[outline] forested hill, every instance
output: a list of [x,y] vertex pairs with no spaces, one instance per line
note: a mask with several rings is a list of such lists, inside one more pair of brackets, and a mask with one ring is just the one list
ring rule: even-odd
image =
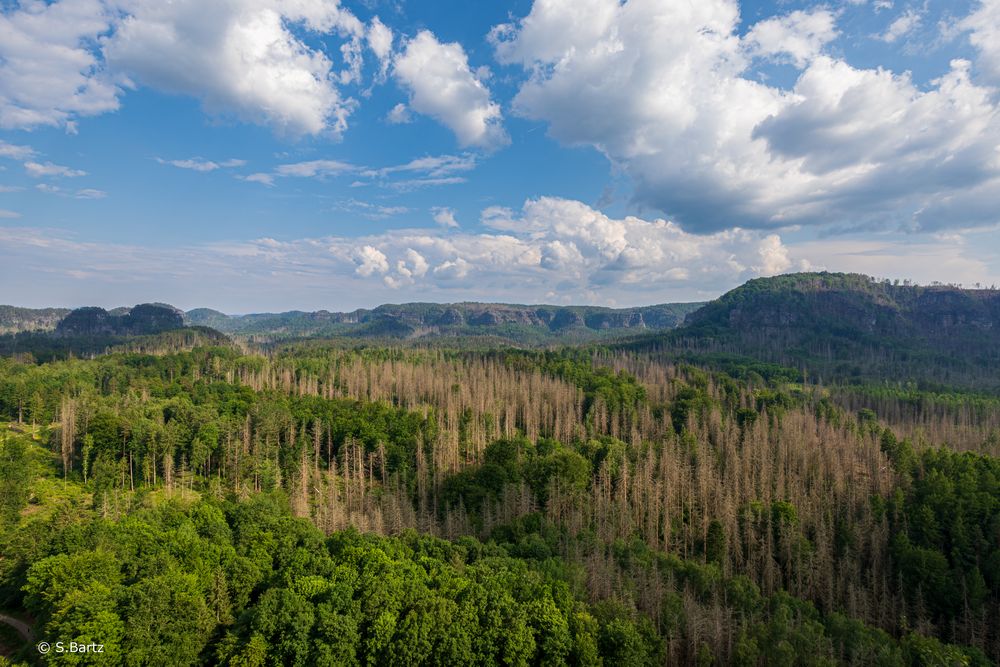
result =
[[878,280],[860,274],[802,273],[752,280],[688,315],[683,326],[668,335],[635,342],[631,348],[660,348],[695,350],[702,353],[733,354],[794,366],[833,379],[855,378],[909,380],[930,384],[997,388],[1000,365],[1000,289],[965,289],[945,285],[921,286]]
[[156,334],[185,327],[181,313],[172,307],[158,304],[141,304],[129,309],[122,309],[110,312],[98,307],[87,307],[74,310],[61,320],[56,327],[56,334],[62,336],[127,336]]
[[439,335],[489,335],[507,338],[515,342],[529,343],[551,338],[588,340],[607,333],[672,329],[682,323],[685,316],[704,304],[698,303],[679,303],[620,309],[585,306],[519,305],[467,302],[454,304],[413,303],[399,305],[391,304],[348,312],[298,311],[230,316],[211,309],[196,309],[186,313],[186,320],[192,324],[207,326],[229,334],[281,337],[338,336],[391,338],[415,338]]

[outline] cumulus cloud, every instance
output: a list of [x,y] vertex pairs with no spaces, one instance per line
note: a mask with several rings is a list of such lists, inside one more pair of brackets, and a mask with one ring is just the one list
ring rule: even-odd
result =
[[442,227],[447,228],[458,228],[459,224],[456,219],[454,210],[448,207],[433,207],[431,210],[432,215],[435,222]]
[[[641,292],[676,286],[686,280],[713,282],[782,271],[793,265],[786,255],[782,262],[780,238],[737,230],[704,236],[688,234],[672,223],[661,220],[649,221],[634,217],[613,219],[577,201],[552,198],[529,200],[517,214],[491,209],[485,212],[483,222],[496,231],[485,234],[452,233],[445,237],[406,238],[405,243],[422,251],[432,264],[432,275],[452,280],[461,278],[493,284],[516,279],[536,292],[536,300],[556,286],[579,299],[585,292],[598,287],[610,293]],[[386,238],[380,247],[390,255],[403,239]]]
[[789,14],[764,20],[755,24],[744,39],[744,44],[753,55],[769,57],[788,58],[801,69],[820,53],[825,45],[837,38],[838,32],[836,28],[834,15],[826,7],[809,11],[795,11]]
[[0,127],[9,129],[45,126],[64,126],[71,130],[73,118],[99,114],[117,109],[119,89],[105,71],[93,47],[97,40],[112,28],[113,11],[102,0],[62,0],[58,2],[23,2],[8,11],[0,11],[0,101]]
[[[519,288],[515,298],[543,299],[555,286],[568,298],[582,299],[597,289],[610,296],[632,295],[630,300],[656,298],[647,293],[693,286],[730,284],[753,276],[774,274],[804,265],[793,260],[777,235],[735,229],[708,235],[689,234],[672,222],[634,217],[612,218],[580,202],[558,198],[544,197],[527,201],[519,212],[493,207],[483,211],[482,222],[489,231],[482,233],[451,231],[436,233],[425,230],[399,230],[358,240],[363,248],[351,255],[358,275],[384,277],[386,285],[396,287],[428,281],[427,288],[454,289],[461,283],[489,293],[515,282]],[[343,239],[325,241],[333,254],[348,255]],[[451,210],[438,208],[433,212],[447,221],[453,217]],[[411,252],[419,254],[426,266],[414,261]],[[400,261],[408,268],[400,271]]]
[[387,257],[381,251],[370,245],[364,245],[353,254],[356,265],[355,273],[360,276],[367,277],[377,274],[383,274],[387,273],[389,269],[389,265]]
[[980,0],[976,9],[966,18],[959,23],[959,28],[970,32],[970,40],[973,46],[977,48],[979,52],[978,64],[983,74],[994,84],[1000,84],[1000,0]]
[[[735,0],[706,0],[696,3],[664,3],[657,0],[536,0],[526,18],[494,28],[490,35],[500,62],[520,66],[529,74],[512,102],[516,114],[548,123],[549,134],[566,145],[593,145],[630,176],[636,185],[634,201],[661,211],[692,230],[711,231],[739,226],[749,228],[843,224],[919,228],[928,222],[919,213],[945,197],[960,197],[982,186],[1000,200],[1000,162],[997,158],[1000,132],[993,92],[971,81],[969,62],[955,60],[949,72],[927,86],[916,86],[907,74],[857,68],[820,51],[835,29],[821,11],[766,20],[749,30],[746,41],[738,37],[739,8]],[[804,68],[790,90],[754,80],[751,54],[784,52]],[[946,223],[961,227],[970,222],[958,219]]]
[[463,147],[473,146],[489,150],[508,144],[509,139],[502,125],[502,116],[499,105],[492,101],[490,91],[471,70],[463,47],[457,43],[441,43],[430,31],[424,30],[408,41],[403,51],[395,60],[394,73],[397,80],[410,94],[409,106],[413,111],[432,117],[450,129]]
[[[207,4],[193,0],[56,0],[50,3],[33,0],[0,10],[0,128],[19,128],[56,124],[74,133],[76,118],[116,110],[122,90],[139,85],[199,98],[208,112],[271,126],[290,135],[342,133],[357,103],[339,88],[360,82],[366,44],[380,64],[380,78],[384,79],[391,58],[392,32],[375,17],[367,27],[336,0],[232,0]],[[335,38],[339,43],[339,55],[328,55],[331,43]],[[326,49],[314,47],[311,37],[322,37]]]
[[52,177],[79,177],[84,176],[88,173],[82,170],[74,169],[69,167],[48,162],[41,163],[32,161],[24,163],[25,170],[31,176],[35,178]]
[[379,18],[375,17],[368,26],[366,33],[367,44],[378,60],[380,65],[379,79],[384,80],[391,62],[392,49],[394,38],[392,30],[383,24]]
[[397,103],[386,116],[386,121],[392,124],[407,124],[413,121],[412,116],[404,103]]
[[[336,133],[344,131],[355,102],[342,96],[335,84],[355,80],[357,45],[364,35],[364,25],[335,0],[299,0],[290,3],[277,0],[240,0],[210,4],[189,0],[166,3],[143,0],[120,0],[127,15],[104,45],[104,55],[110,67],[140,84],[200,98],[210,113],[231,113],[247,121],[265,123],[292,134],[316,134],[328,129]],[[309,46],[289,30],[291,22],[312,34],[337,34],[348,40],[342,52],[345,69],[338,73],[328,55]]]

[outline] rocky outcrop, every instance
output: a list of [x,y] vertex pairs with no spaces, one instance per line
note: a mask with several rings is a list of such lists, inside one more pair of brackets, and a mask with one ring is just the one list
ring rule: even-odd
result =
[[55,328],[59,321],[69,313],[69,309],[54,308],[34,309],[11,306],[0,305],[0,335],[30,331],[49,331]]

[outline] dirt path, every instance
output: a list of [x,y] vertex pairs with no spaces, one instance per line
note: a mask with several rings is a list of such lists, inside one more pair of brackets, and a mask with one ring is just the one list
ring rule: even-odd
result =
[[15,629],[18,633],[26,642],[30,644],[34,642],[34,636],[30,625],[23,621],[5,614],[0,614],[0,623],[3,623]]

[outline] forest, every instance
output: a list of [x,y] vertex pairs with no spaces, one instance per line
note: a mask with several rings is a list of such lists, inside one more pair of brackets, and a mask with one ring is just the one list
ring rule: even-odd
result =
[[929,392],[905,385],[815,385],[774,364],[731,365],[726,370],[606,347],[530,351],[324,345],[316,341],[263,354],[223,345],[157,355],[127,352],[44,363],[0,359],[0,607],[31,626],[33,641],[102,645],[103,653],[40,653],[7,626],[0,638],[12,664],[310,665],[314,664],[711,665],[989,665],[1000,655],[1000,396]]

